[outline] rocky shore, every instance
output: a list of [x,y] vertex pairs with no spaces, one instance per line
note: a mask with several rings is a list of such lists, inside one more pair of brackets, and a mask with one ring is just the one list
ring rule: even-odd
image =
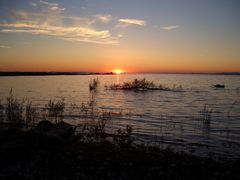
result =
[[209,158],[197,157],[190,154],[173,152],[172,150],[168,149],[163,150],[156,147],[140,145],[135,145],[122,137],[113,135],[110,139],[114,139],[114,141],[109,141],[110,134],[103,137],[93,137],[76,134],[74,129],[71,125],[61,122],[57,124],[53,124],[48,121],[42,121],[36,127],[29,130],[24,130],[16,128],[6,129],[1,129],[0,134],[0,179],[218,179],[240,179],[240,160],[223,160],[219,161]]

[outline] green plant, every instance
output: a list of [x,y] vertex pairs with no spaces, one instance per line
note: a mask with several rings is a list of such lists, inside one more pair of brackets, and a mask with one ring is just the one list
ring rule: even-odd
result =
[[55,121],[55,123],[58,123],[63,120],[64,114],[63,116],[65,106],[64,99],[62,99],[57,101],[53,100],[49,100],[48,104],[46,105],[45,105],[47,112],[47,116],[51,119]]

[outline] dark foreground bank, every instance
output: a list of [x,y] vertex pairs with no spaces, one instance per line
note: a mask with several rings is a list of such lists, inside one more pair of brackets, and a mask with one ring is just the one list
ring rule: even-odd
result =
[[90,135],[76,134],[71,126],[62,122],[56,125],[54,125],[47,121],[43,121],[36,128],[26,131],[17,128],[3,129],[0,132],[0,179],[219,179],[240,179],[240,160],[230,161],[224,160],[218,161],[208,158],[197,157],[189,154],[172,152],[170,149],[162,150],[156,147],[138,146],[133,144],[129,138],[123,135],[116,136],[107,134],[99,136],[94,135],[94,137]]

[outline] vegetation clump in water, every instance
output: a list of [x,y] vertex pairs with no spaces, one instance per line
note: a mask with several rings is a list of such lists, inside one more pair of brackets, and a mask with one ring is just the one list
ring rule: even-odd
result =
[[152,90],[171,91],[182,91],[182,87],[181,86],[177,87],[170,88],[160,84],[158,85],[153,82],[154,81],[149,81],[145,78],[141,79],[134,79],[133,81],[129,82],[125,82],[122,84],[117,84],[107,85],[104,87],[108,90],[139,90],[141,91]]
[[94,79],[92,79],[89,84],[89,90],[92,91],[96,91],[100,83],[100,80],[99,82],[98,78]]

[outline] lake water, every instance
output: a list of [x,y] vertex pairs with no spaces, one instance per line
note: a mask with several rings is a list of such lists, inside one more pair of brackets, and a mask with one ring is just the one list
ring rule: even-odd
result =
[[[20,99],[26,97],[34,102],[32,104],[40,109],[51,99],[55,99],[64,98],[66,105],[64,120],[74,124],[78,124],[72,111],[71,104],[80,104],[88,101],[91,96],[88,86],[91,79],[96,78],[100,79],[100,85],[99,89],[95,94],[96,103],[98,108],[108,110],[120,115],[113,118],[113,126],[117,128],[125,126],[129,123],[133,128],[133,135],[143,142],[148,143],[154,143],[158,142],[163,147],[169,146],[178,151],[190,151],[199,155],[208,155],[212,154],[232,158],[240,157],[240,76],[220,75],[191,75],[169,74],[126,74],[124,75],[113,75],[55,76],[36,76],[0,77],[0,98],[3,102],[9,94],[10,89],[13,89],[14,96]],[[120,90],[116,91],[110,90],[105,90],[104,85],[109,85],[115,83],[120,83],[138,78],[144,78],[169,87],[181,85],[183,92],[161,91],[126,91]],[[215,84],[225,84],[225,89],[216,89],[211,86]],[[204,107],[206,107],[205,115],[211,114],[206,122],[203,115]]]

